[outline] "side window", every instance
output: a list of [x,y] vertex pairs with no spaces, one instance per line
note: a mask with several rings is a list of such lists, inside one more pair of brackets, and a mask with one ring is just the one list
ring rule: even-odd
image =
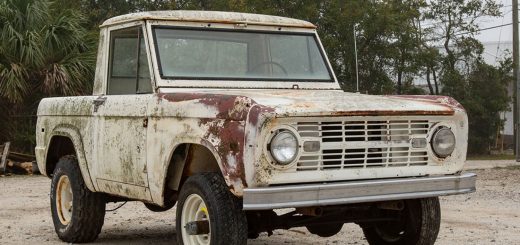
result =
[[110,55],[108,81],[108,89],[107,94],[111,95],[126,94],[132,94],[151,93],[152,89],[149,69],[144,39],[141,27],[132,27],[110,32]]

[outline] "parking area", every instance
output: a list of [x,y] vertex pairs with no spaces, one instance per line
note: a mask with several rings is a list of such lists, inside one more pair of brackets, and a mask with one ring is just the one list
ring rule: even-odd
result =
[[[442,224],[437,244],[520,244],[520,167],[509,167],[503,168],[492,168],[470,171],[478,174],[477,193],[466,195],[445,197],[441,198],[442,212]],[[46,177],[38,176],[9,176],[0,178],[0,244],[61,244],[60,240],[55,236],[49,209],[49,193],[50,181]],[[136,202],[130,202],[116,211],[107,213],[102,233],[96,243],[101,244],[171,244],[175,239],[175,209],[162,213],[154,213],[146,209],[142,203]],[[269,237],[264,233],[257,240],[250,240],[249,244],[366,244],[360,228],[353,224],[347,224],[339,234],[330,238],[324,239],[307,232],[305,228],[299,228],[286,231],[275,231],[273,236]],[[108,208],[116,207],[116,204],[110,204]]]

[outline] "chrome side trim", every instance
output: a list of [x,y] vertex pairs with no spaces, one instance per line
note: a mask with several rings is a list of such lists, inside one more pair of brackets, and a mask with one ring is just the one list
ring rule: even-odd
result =
[[279,186],[260,188],[250,188],[244,189],[243,200],[243,210],[266,210],[270,209],[333,205],[368,202],[421,198],[468,193],[476,191],[476,174],[469,173],[458,175],[441,176],[429,177],[401,178],[340,182],[342,183],[327,183],[300,185]]

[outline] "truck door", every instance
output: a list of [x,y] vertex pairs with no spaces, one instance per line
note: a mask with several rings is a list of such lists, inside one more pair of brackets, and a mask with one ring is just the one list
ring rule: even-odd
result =
[[146,140],[147,124],[149,115],[148,106],[153,97],[147,54],[142,25],[113,30],[109,32],[109,45],[107,84],[106,95],[98,97],[95,101],[94,115],[97,129],[93,138],[97,151],[97,155],[94,169],[98,188],[102,191],[109,193],[141,199],[150,199],[148,184],[146,164]]

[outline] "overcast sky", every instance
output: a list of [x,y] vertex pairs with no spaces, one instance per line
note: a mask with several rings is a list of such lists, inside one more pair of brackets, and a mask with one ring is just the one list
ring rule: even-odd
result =
[[[483,31],[476,37],[484,43],[489,42],[512,42],[512,25],[490,30]],[[503,4],[502,11],[504,15],[503,17],[495,18],[483,18],[480,22],[480,27],[481,29],[485,28],[499,25],[512,23],[512,0],[496,0],[495,1]]]
[[[504,56],[505,52],[512,53],[512,24],[504,27],[481,31],[482,32],[475,37],[483,43],[485,49],[483,55],[485,61],[490,64],[496,64]],[[503,4],[502,11],[503,17],[493,18],[483,18],[479,21],[480,29],[484,29],[490,27],[508,24],[512,23],[512,0],[495,0],[495,1]]]

